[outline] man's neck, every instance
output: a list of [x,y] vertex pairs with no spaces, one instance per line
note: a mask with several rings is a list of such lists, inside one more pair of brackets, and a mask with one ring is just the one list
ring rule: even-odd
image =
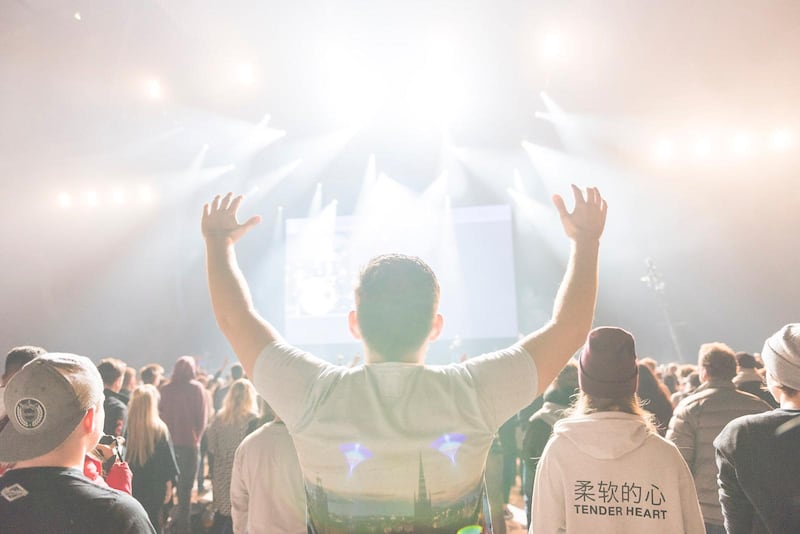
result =
[[85,454],[85,450],[73,448],[67,449],[58,448],[54,451],[33,459],[17,462],[14,468],[51,467],[76,468],[74,469],[83,470],[83,465]]
[[369,364],[388,363],[404,363],[420,365],[424,364],[427,351],[427,344],[415,351],[398,358],[389,359],[376,352],[370,350],[370,349],[364,345],[365,363]]

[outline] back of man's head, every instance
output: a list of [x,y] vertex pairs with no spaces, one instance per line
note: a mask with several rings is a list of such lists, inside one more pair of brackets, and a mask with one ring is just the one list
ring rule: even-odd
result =
[[739,352],[735,355],[739,369],[754,369],[758,367],[756,360],[754,356],[748,353],[744,352]]
[[359,330],[366,345],[387,360],[398,360],[420,348],[429,336],[438,305],[440,292],[438,282],[431,268],[419,258],[396,254],[375,257],[362,269],[356,291],[356,307]]
[[54,450],[67,440],[82,420],[89,409],[102,405],[104,397],[102,380],[96,367],[88,358],[71,354],[50,353],[40,356],[24,367],[9,381],[4,396],[8,419],[0,422],[0,462],[18,462],[40,457]]
[[[122,378],[126,368],[126,364],[120,360],[115,358],[104,358],[98,363],[97,368],[102,378],[103,383],[107,388],[112,389],[116,382]],[[121,386],[121,380],[118,385]]]
[[699,352],[699,366],[703,368],[710,379],[725,380],[730,380],[737,375],[737,364],[734,351],[724,343],[715,342],[701,345]]
[[46,353],[46,350],[37,346],[19,346],[11,349],[6,356],[4,373],[0,382],[5,385],[12,376],[16,373],[26,364],[35,358]]
[[142,384],[148,384],[158,386],[161,376],[163,376],[164,370],[162,366],[154,363],[145,366],[140,369],[139,373]]
[[233,364],[231,367],[230,372],[232,380],[235,381],[243,378],[244,374],[243,367],[239,364]]

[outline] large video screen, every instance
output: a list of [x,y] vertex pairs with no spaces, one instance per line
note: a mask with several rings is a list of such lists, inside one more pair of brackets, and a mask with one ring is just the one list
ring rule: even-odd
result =
[[447,209],[443,212],[411,215],[400,224],[394,223],[385,225],[353,216],[322,216],[286,220],[286,268],[285,333],[289,342],[300,345],[321,345],[353,342],[347,326],[347,314],[354,306],[354,289],[360,269],[370,258],[383,253],[398,253],[419,256],[435,270],[441,287],[440,313],[445,317],[441,340],[511,338],[518,334],[511,215],[511,208],[505,205]]

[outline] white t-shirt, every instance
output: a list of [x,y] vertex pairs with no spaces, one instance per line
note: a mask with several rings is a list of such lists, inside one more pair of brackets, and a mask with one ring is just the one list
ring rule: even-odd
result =
[[265,348],[255,362],[254,386],[282,418],[293,438],[305,481],[310,526],[317,532],[383,531],[389,527],[407,532],[454,532],[462,527],[475,524],[481,511],[484,465],[494,434],[500,425],[533,400],[537,390],[537,372],[532,357],[519,345],[457,364],[436,366],[396,363],[369,364],[349,369],[335,366],[288,345],[276,343]]
[[245,438],[236,450],[232,474],[230,497],[234,532],[244,534],[306,534],[306,507],[302,476],[292,440],[284,424],[280,423],[269,423],[258,429]]

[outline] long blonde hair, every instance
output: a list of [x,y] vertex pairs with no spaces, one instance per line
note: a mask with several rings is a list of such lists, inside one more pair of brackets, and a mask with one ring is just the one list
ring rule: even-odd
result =
[[143,466],[153,454],[158,441],[168,434],[167,426],[159,416],[158,407],[160,395],[156,387],[148,383],[137,387],[133,390],[128,408],[128,417],[127,430],[128,434],[126,460],[132,464]]
[[624,397],[611,399],[595,397],[581,391],[574,405],[565,412],[568,417],[578,417],[600,412],[620,412],[638,416],[645,424],[651,433],[658,434],[657,427],[655,423],[655,416],[641,407],[641,401],[636,393],[632,395]]
[[233,382],[229,390],[224,399],[222,408],[216,416],[223,424],[240,424],[253,417],[258,417],[258,409],[255,389],[251,382],[243,377]]

